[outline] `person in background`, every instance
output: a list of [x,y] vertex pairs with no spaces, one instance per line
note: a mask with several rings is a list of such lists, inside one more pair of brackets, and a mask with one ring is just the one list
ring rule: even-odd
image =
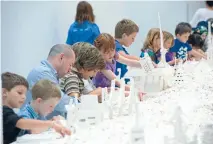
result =
[[[120,55],[128,59],[135,60],[139,61],[140,59],[139,57],[130,55],[129,54],[126,49],[125,47],[129,47],[134,41],[136,36],[139,31],[139,27],[131,20],[127,19],[124,19],[120,21],[116,24],[115,31],[115,38],[116,52]],[[119,62],[116,62],[116,69],[115,74],[119,76],[118,69],[121,69],[120,78],[123,78],[127,71],[127,65],[123,64]],[[128,81],[127,79],[126,83]]]
[[[199,53],[203,54],[204,56],[204,50],[203,52],[202,48],[204,44],[204,42],[199,34],[193,34],[189,36],[188,42],[192,48],[194,50],[198,52]],[[190,57],[191,59],[200,60],[200,58]]]
[[[53,113],[52,112],[59,101],[61,97],[61,93],[59,87],[55,84],[48,80],[44,79],[42,79],[35,84],[32,89],[32,99],[33,99],[30,104],[24,105],[26,106],[22,109],[20,111],[18,115],[23,118],[28,119],[38,119],[39,117],[39,115],[44,117],[51,113]],[[21,131],[20,135],[23,135],[32,132],[26,131]]]
[[205,40],[207,36],[208,32],[208,25],[207,21],[202,21],[198,23],[197,27],[192,29],[194,31],[191,33],[195,34],[199,34],[203,40]]
[[[81,101],[80,99],[81,95],[86,94],[84,93],[83,92],[85,88],[84,81],[85,80],[89,80],[90,78],[95,76],[97,72],[105,68],[105,63],[103,58],[101,54],[97,48],[92,45],[88,43],[82,42],[78,42],[80,43],[75,43],[72,47],[72,48],[75,53],[77,57],[73,68],[72,68],[71,72],[66,75],[62,78],[60,83],[62,91],[63,91],[68,95],[72,97],[76,97],[79,101]],[[101,88],[98,88],[88,93],[87,94],[101,96]]]
[[18,116],[13,110],[15,108],[20,108],[21,106],[24,102],[26,98],[26,93],[29,86],[27,80],[23,77],[19,75],[13,73],[7,72],[3,73],[2,73],[1,77],[2,81],[2,90],[3,110],[3,142],[4,144],[8,144],[13,142],[16,141],[17,137],[21,130],[30,130],[28,131],[39,133],[47,130],[50,128],[52,128],[56,130],[56,132],[60,133],[63,135],[67,134],[67,136],[71,134],[70,130],[57,123],[53,121],[42,121],[38,120],[26,119],[23,118]]
[[96,38],[100,33],[99,28],[95,22],[95,17],[93,13],[93,9],[91,5],[88,2],[84,1],[80,1],[77,6],[77,9],[75,18],[75,22],[71,24],[70,28],[69,29],[67,38],[66,42],[67,44],[72,45],[77,42],[86,42],[92,44]]
[[[47,79],[56,84],[59,86],[59,78],[60,78],[67,74],[70,70],[75,60],[75,55],[70,45],[64,44],[55,44],[51,49],[46,60],[42,60],[39,66],[36,67],[32,69],[28,75],[27,80],[29,84],[29,89],[27,93],[27,97],[25,103],[22,107],[22,108],[26,105],[30,103],[32,100],[32,88],[39,80],[43,79]],[[54,111],[45,118],[41,117],[43,119],[51,119],[55,116],[62,115],[60,116],[66,117],[66,112],[65,105],[69,104],[71,97],[65,94],[61,91],[61,97],[60,101],[55,108]]]
[[197,10],[192,19],[190,22],[191,25],[194,29],[200,21],[206,21],[210,18],[213,18],[213,1],[206,1],[206,8],[201,8]]
[[144,57],[144,54],[147,53],[148,53],[148,54],[154,63],[158,64],[159,61],[158,60],[157,54],[158,56],[160,53],[160,29],[158,28],[153,28],[151,29],[150,29],[148,33],[142,49],[141,48],[141,53],[140,57]]
[[174,45],[171,49],[170,47],[170,52],[173,52],[177,59],[187,60],[185,59],[188,57],[186,57],[188,53],[190,56],[193,56],[197,58],[205,58],[206,60],[206,55],[201,54],[194,50],[192,48],[187,42],[192,29],[190,25],[190,24],[183,22],[179,23],[176,27],[175,31],[176,39],[174,41]]

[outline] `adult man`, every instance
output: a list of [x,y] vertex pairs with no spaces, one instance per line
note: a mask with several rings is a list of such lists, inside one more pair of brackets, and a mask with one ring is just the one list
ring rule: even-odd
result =
[[[47,60],[42,60],[39,66],[33,69],[29,74],[27,78],[27,80],[29,84],[29,90],[27,93],[27,97],[24,105],[23,106],[28,103],[32,100],[31,89],[34,84],[41,79],[47,79],[59,85],[59,79],[69,72],[71,68],[75,61],[75,55],[72,49],[71,50],[71,46],[64,44],[55,44],[51,49],[48,55],[48,56]],[[53,116],[62,115],[60,116],[65,116],[66,112],[65,107],[65,105],[69,103],[70,97],[61,91],[61,97],[62,97],[60,101],[53,112],[47,118],[47,119],[51,119]]]

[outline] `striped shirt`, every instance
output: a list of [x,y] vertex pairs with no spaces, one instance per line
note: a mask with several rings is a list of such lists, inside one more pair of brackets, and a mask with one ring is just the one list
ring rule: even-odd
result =
[[84,87],[84,83],[82,75],[76,70],[78,69],[73,68],[72,69],[71,73],[68,74],[63,77],[60,81],[61,90],[65,92],[68,96],[71,93],[79,93],[79,95],[83,94]]

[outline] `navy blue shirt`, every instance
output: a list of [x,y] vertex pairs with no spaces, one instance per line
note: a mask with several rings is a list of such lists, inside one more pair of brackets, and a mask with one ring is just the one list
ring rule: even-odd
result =
[[87,42],[91,44],[93,44],[95,39],[100,35],[99,27],[94,23],[92,23],[88,21],[83,21],[82,23],[76,22],[73,23],[70,27],[68,33],[68,35],[66,43],[70,45],[72,45],[77,42]]
[[[116,61],[116,69],[115,74],[118,75],[119,75],[118,71],[117,71],[119,67],[121,69],[121,73],[120,78],[123,78],[126,73],[128,70],[127,69],[127,65],[120,63]],[[116,40],[115,39],[116,48],[116,52],[118,52],[122,51],[126,54],[129,55],[129,54],[123,46]]]
[[184,43],[177,39],[175,39],[174,41],[174,45],[171,49],[170,47],[170,52],[174,52],[176,54],[176,58],[181,59],[185,59],[186,58],[186,54],[189,53],[187,52],[192,50],[191,46],[187,43]]

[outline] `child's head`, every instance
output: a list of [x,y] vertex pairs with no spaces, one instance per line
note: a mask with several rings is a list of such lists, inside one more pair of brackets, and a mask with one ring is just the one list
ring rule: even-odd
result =
[[113,59],[115,55],[115,41],[113,37],[109,34],[105,33],[103,33],[99,35],[94,42],[94,46],[100,51],[105,61],[109,61]]
[[188,23],[182,22],[180,23],[176,26],[175,33],[176,36],[181,42],[186,43],[190,34],[192,30],[191,25]]
[[80,23],[87,20],[91,22],[94,22],[95,21],[95,17],[93,13],[93,9],[91,5],[87,2],[86,1],[82,1],[78,3],[76,12],[75,21],[80,22]]
[[154,50],[155,52],[160,49],[160,29],[158,28],[153,28],[151,29],[150,29],[145,40],[142,50],[145,49],[150,48]]
[[136,23],[131,20],[127,19],[122,19],[124,20],[119,21],[116,26],[115,29],[115,37],[116,39],[120,39],[123,45],[127,47],[128,47],[133,43],[136,36],[139,31],[139,27],[136,24]]
[[34,105],[35,106],[38,113],[43,116],[47,116],[49,114],[53,111],[55,107],[58,103],[61,97],[61,93],[59,87],[58,89],[57,85],[50,81],[45,79],[43,79],[39,81],[32,87],[32,97]]
[[26,93],[28,89],[29,86],[27,80],[23,77],[19,75],[13,73],[7,72],[3,73],[2,73],[1,77],[2,81],[2,90],[3,104],[11,108],[20,108],[25,101],[26,97]]
[[166,49],[170,49],[174,44],[174,38],[172,34],[166,31],[163,31],[164,44],[164,48]]
[[90,77],[94,77],[98,71],[104,69],[105,67],[105,62],[99,50],[94,46],[88,43],[82,42],[81,42],[74,44],[72,47],[75,53],[77,58],[76,59],[74,66],[78,71],[80,73],[81,73],[83,78],[85,79],[89,79]]
[[202,49],[202,48],[204,44],[204,42],[199,34],[193,34],[189,36],[188,42],[191,46],[193,49]]

